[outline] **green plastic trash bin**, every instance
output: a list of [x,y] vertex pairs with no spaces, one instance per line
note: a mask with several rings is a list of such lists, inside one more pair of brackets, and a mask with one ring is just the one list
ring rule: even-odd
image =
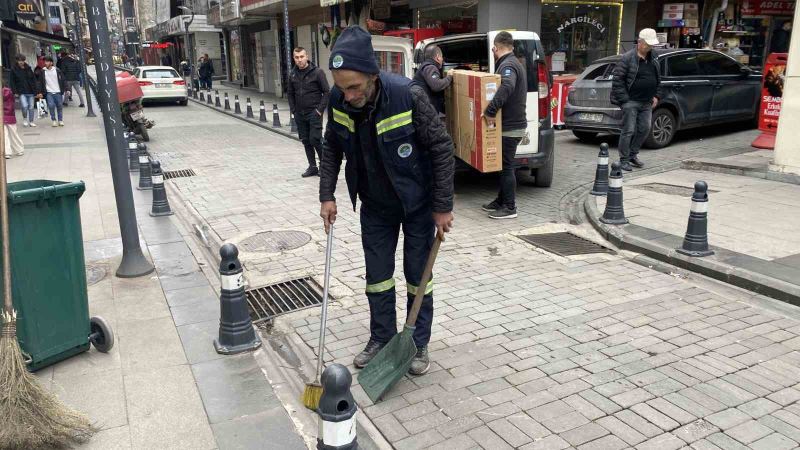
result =
[[17,315],[17,336],[22,349],[30,358],[28,364],[29,370],[37,370],[87,350],[91,341],[101,351],[108,351],[113,345],[113,334],[102,318],[89,318],[88,299],[79,204],[79,199],[85,190],[84,182],[64,182],[45,180],[28,180],[8,184],[11,269],[13,302]]

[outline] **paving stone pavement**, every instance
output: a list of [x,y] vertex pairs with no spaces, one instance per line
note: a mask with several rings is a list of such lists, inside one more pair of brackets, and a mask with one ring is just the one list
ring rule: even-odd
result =
[[[443,245],[436,267],[435,320],[430,348],[433,364],[427,376],[403,378],[382,402],[373,405],[358,385],[352,390],[365,414],[396,448],[647,449],[794,448],[800,440],[800,388],[795,375],[800,365],[800,315],[795,308],[746,292],[649,270],[616,254],[561,257],[529,247],[517,234],[568,229],[584,235],[585,229],[558,223],[563,197],[592,178],[596,147],[576,143],[569,135],[559,134],[556,184],[550,189],[520,188],[518,221],[490,222],[476,207],[492,195],[497,180],[490,176],[457,180],[456,227]],[[150,108],[147,113],[158,121],[150,148],[167,169],[193,168],[198,176],[170,181],[170,190],[185,200],[221,240],[236,242],[258,231],[291,229],[310,233],[313,242],[298,249],[274,254],[245,252],[242,256],[251,286],[304,274],[320,277],[325,241],[319,224],[316,179],[301,179],[304,157],[300,144],[198,106]],[[367,339],[369,313],[363,297],[363,266],[357,217],[343,199],[340,208],[334,251],[335,302],[330,309],[326,359],[348,365]],[[658,165],[699,154],[747,152],[753,131],[723,135],[692,135],[668,149],[642,154],[648,165]],[[279,318],[312,348],[317,344],[318,310],[312,309]],[[403,278],[399,278],[398,293],[403,297]]]

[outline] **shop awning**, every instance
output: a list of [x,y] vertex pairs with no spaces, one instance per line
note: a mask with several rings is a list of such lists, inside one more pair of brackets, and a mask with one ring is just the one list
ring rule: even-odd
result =
[[65,37],[28,28],[16,22],[2,21],[2,30],[17,34],[42,43],[68,45],[73,45],[69,39]]

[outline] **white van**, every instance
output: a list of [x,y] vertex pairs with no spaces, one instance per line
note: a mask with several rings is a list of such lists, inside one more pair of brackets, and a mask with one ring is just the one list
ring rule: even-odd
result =
[[[516,158],[519,165],[530,169],[530,175],[535,178],[534,185],[541,187],[549,187],[553,181],[554,163],[554,132],[551,121],[550,92],[552,78],[546,65],[543,47],[536,33],[528,31],[510,31],[515,42],[515,54],[525,68],[528,87],[527,106],[528,129],[525,137],[518,147]],[[476,33],[444,36],[420,41],[413,52],[413,65],[418,67],[423,61],[424,50],[427,45],[436,44],[441,48],[445,63],[445,71],[456,68],[495,73],[495,63],[491,49],[498,30],[486,33]],[[382,36],[373,36],[373,44],[376,55],[382,69],[411,78],[413,74],[411,59],[411,43],[410,39]]]

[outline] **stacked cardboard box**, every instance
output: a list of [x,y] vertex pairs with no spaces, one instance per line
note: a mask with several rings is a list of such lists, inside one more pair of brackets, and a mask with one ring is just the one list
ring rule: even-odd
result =
[[489,127],[481,115],[493,98],[499,87],[501,80],[499,75],[480,72],[461,70],[451,70],[453,77],[453,82],[446,92],[446,103],[445,107],[447,128],[454,142],[456,156],[481,172],[494,172],[502,170],[501,127],[501,113],[497,114],[495,127]]

